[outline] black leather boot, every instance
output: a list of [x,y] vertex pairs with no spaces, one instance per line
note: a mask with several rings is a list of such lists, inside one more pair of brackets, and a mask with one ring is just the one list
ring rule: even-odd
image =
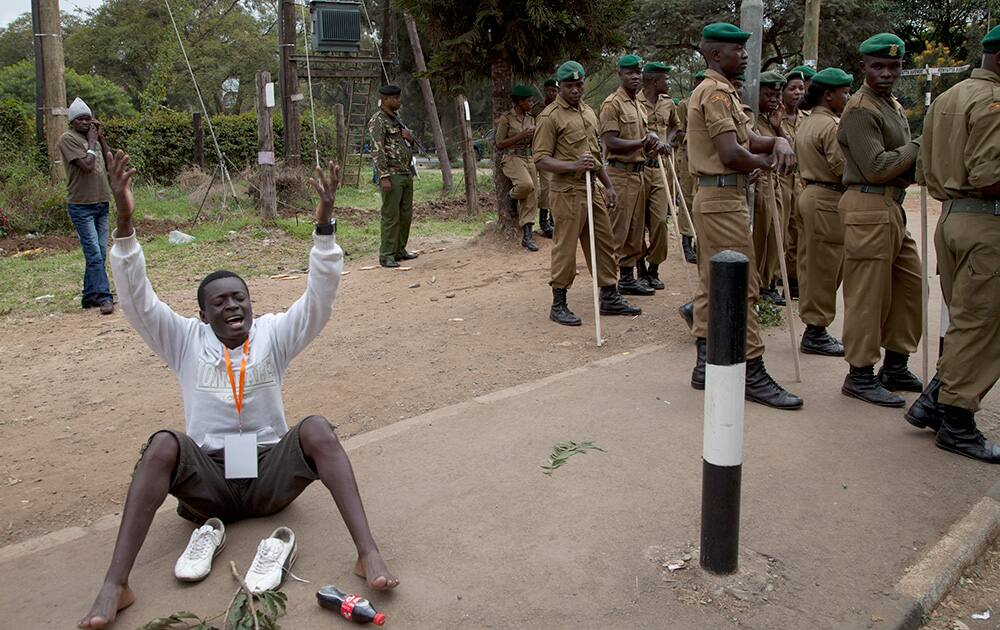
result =
[[573,313],[569,309],[567,303],[567,289],[552,287],[553,301],[550,311],[550,320],[563,325],[570,326],[581,326],[581,320]]
[[938,403],[935,408],[941,423],[936,439],[935,445],[944,450],[987,463],[1000,464],[1000,447],[986,439],[984,435],[977,429],[973,413],[967,410],[952,406]]
[[857,367],[851,366],[842,388],[842,394],[873,404],[886,407],[902,407],[905,403],[904,399],[886,389],[875,376],[873,366]]
[[693,236],[682,236],[682,249],[686,262],[693,264],[697,264],[697,254]]
[[634,272],[632,267],[620,267],[620,278],[618,284],[618,292],[625,295],[632,295],[647,296],[655,294],[655,290],[643,283],[636,280],[634,276]]
[[549,210],[544,208],[539,210],[539,225],[542,236],[552,239],[554,234],[553,225],[551,219],[551,214]]
[[689,301],[678,308],[679,313],[686,323],[689,329],[693,329],[693,313],[694,305],[693,301]]
[[893,391],[923,392],[923,383],[907,368],[908,355],[886,350],[882,366],[878,373],[879,380],[886,389]]
[[600,301],[599,310],[601,315],[638,315],[642,312],[640,308],[630,305],[622,296],[615,285],[600,288]]
[[707,348],[707,339],[700,337],[696,339],[696,365],[692,371],[691,380],[692,387],[697,390],[705,390],[705,368]]
[[803,353],[827,356],[833,356],[842,357],[845,353],[843,344],[837,339],[830,335],[825,327],[811,325],[807,324],[800,343],[800,349]]
[[787,391],[774,381],[766,370],[762,357],[747,360],[746,369],[745,399],[774,408],[785,410],[798,410],[804,405],[801,398]]
[[539,249],[533,239],[533,224],[529,223],[522,226],[522,238],[521,245],[529,251],[534,252]]
[[935,409],[941,384],[937,373],[903,416],[913,426],[919,428],[928,428],[936,432],[940,427],[940,418]]
[[774,280],[768,287],[764,288],[759,291],[759,298],[763,300],[764,299],[771,301],[776,306],[785,306],[786,303],[782,295],[776,290]]
[[650,263],[647,268],[646,277],[646,281],[649,286],[655,290],[663,290],[665,286],[658,274],[658,269],[659,265]]

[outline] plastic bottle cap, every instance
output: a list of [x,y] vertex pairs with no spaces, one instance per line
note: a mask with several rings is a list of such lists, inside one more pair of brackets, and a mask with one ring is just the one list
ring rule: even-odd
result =
[[385,621],[385,615],[382,613],[376,613],[376,614],[373,620],[374,625],[380,626],[384,625]]

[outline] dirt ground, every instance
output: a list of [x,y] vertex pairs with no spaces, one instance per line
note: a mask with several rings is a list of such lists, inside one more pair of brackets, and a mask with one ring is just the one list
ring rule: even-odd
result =
[[[547,320],[551,294],[547,284],[551,241],[539,239],[543,251],[530,254],[513,244],[482,237],[475,243],[441,238],[411,244],[426,251],[406,272],[363,268],[373,261],[348,263],[331,322],[309,348],[293,362],[285,380],[284,397],[289,423],[316,412],[331,418],[344,438],[475,396],[572,368],[608,354],[595,348],[589,276],[578,257],[583,274],[570,292],[570,305],[586,322],[581,328],[564,328]],[[183,414],[178,385],[169,370],[142,342],[118,311],[108,318],[86,311],[0,321],[0,400],[4,400],[0,436],[0,545],[16,542],[71,525],[85,525],[102,516],[119,511],[139,448],[150,434],[161,427],[183,428]],[[667,289],[652,297],[633,299],[646,310],[639,318],[603,318],[610,347],[623,350],[653,343],[690,344],[686,329],[675,310],[689,292],[675,251],[665,274]],[[256,279],[250,282],[256,312],[263,313],[288,307],[305,287],[304,275],[286,279]],[[193,287],[160,296],[183,315],[196,315]],[[685,266],[692,282],[695,278],[694,266]]]

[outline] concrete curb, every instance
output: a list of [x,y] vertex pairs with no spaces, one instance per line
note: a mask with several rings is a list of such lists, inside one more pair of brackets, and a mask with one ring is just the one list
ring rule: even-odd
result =
[[894,601],[880,616],[892,630],[918,630],[923,620],[923,616],[935,608],[959,579],[965,569],[974,563],[1000,532],[1000,481],[960,521],[956,522],[940,540],[926,552],[919,562],[908,569],[895,586]]

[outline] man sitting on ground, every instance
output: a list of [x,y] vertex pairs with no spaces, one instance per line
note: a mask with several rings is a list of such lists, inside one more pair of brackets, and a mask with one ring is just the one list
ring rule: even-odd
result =
[[[178,498],[178,514],[199,524],[216,517],[226,522],[274,514],[290,504],[313,480],[320,479],[331,492],[360,555],[354,570],[374,589],[394,588],[399,581],[389,572],[372,537],[349,459],[327,419],[311,415],[290,430],[285,422],[281,389],[283,376],[292,358],[318,335],[330,317],[343,266],[343,252],[336,242],[332,213],[340,170],[331,163],[328,177],[319,169],[311,183],[320,195],[306,291],[285,313],[264,315],[254,320],[247,284],[232,272],[215,272],[204,279],[198,289],[200,320],[180,316],[159,300],[146,277],[144,257],[132,221],[134,201],[130,185],[134,169],[128,169],[127,155],[105,156],[118,214],[111,263],[123,313],[147,344],[171,367],[180,382],[184,402],[186,431],[161,430],[152,434],[134,470],[110,566],[102,587],[89,613],[80,621],[79,628],[104,628],[115,620],[117,612],[136,600],[127,580],[156,511],[169,493]],[[257,472],[227,476],[226,469],[237,464]],[[249,458],[237,445],[250,435]]]

